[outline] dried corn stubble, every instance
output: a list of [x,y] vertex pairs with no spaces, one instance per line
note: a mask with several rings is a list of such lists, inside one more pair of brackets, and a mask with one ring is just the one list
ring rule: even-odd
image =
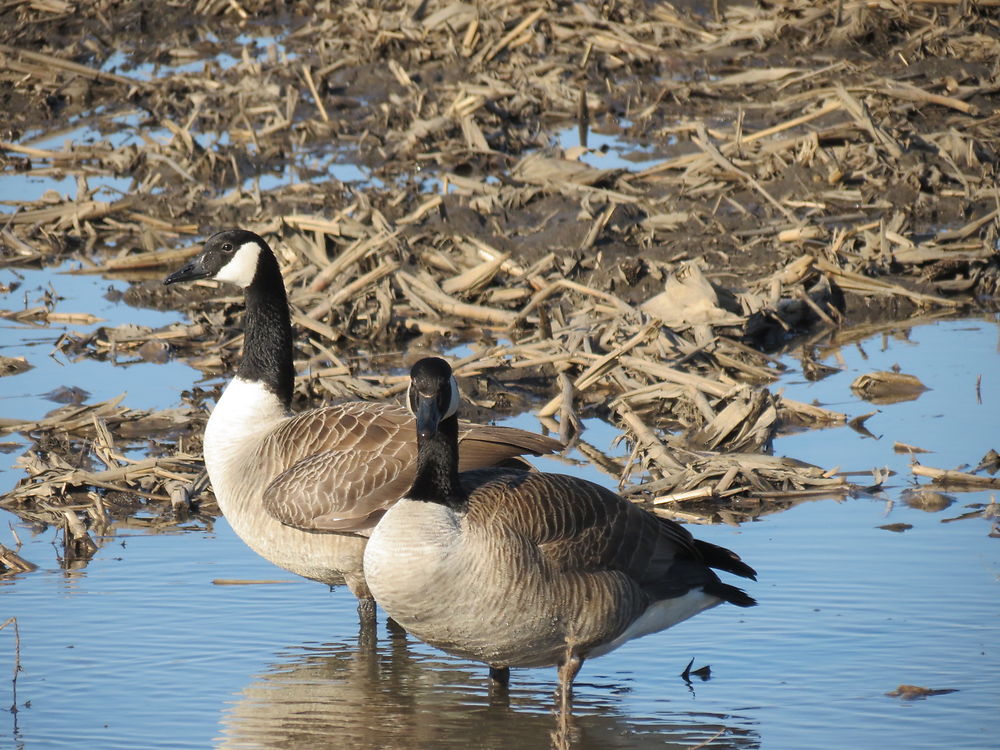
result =
[[[598,460],[612,472],[646,471],[669,492],[798,493],[820,488],[808,468],[725,463],[726,452],[761,445],[784,423],[827,424],[847,417],[769,394],[778,365],[758,347],[777,346],[791,334],[850,338],[843,325],[860,299],[924,319],[963,308],[1000,287],[995,248],[997,119],[992,68],[1000,50],[988,1],[946,10],[936,3],[778,3],[728,7],[712,18],[630,0],[599,8],[583,3],[550,8],[525,0],[472,7],[445,1],[378,9],[361,2],[313,4],[288,34],[286,4],[205,0],[188,9],[165,5],[156,19],[138,19],[135,3],[101,0],[61,12],[62,3],[15,3],[5,8],[0,53],[12,84],[2,169],[76,177],[78,193],[10,203],[0,264],[82,257],[97,270],[155,279],[187,253],[192,233],[237,223],[263,232],[281,256],[299,331],[297,398],[389,398],[400,389],[398,353],[407,342],[441,348],[441,337],[475,341],[465,369],[491,375],[493,393],[472,394],[485,404],[541,403],[561,433],[586,416],[613,414],[633,449],[630,467]],[[187,328],[68,336],[59,346],[73,356],[159,357],[167,345],[209,373],[227,372],[239,352],[241,304],[230,293],[207,284],[182,300],[195,324]],[[117,405],[99,412],[118,439],[159,418]],[[642,142],[644,167],[603,164],[598,135],[612,145]],[[55,146],[21,138],[84,117],[94,130]],[[698,261],[694,300],[667,295],[658,311],[644,306],[684,277],[684,261]],[[366,163],[377,181],[347,186],[337,178],[341,162]],[[186,402],[195,454],[205,395],[195,390]],[[116,486],[168,498],[166,485],[140,476]],[[151,285],[138,288],[147,301],[181,302]],[[127,196],[97,188],[110,178],[128,180]],[[156,27],[137,41],[139,21]],[[110,70],[115,51],[129,62]],[[66,42],[39,50],[44,37]],[[81,488],[64,479],[50,487]],[[708,454],[718,463],[696,469]]]

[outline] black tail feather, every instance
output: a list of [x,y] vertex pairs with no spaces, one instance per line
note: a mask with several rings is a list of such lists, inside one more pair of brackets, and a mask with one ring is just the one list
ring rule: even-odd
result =
[[[756,571],[741,560],[737,554],[726,548],[701,540],[695,539],[694,543],[703,560],[709,567],[729,572],[748,579],[756,580]],[[753,600],[741,592],[740,593],[753,604]],[[749,603],[739,606],[751,606]],[[727,597],[723,597],[730,601]]]
[[726,583],[719,581],[707,583],[703,586],[703,590],[710,595],[716,596],[729,603],[742,607],[751,607],[756,605],[757,601],[741,589]]

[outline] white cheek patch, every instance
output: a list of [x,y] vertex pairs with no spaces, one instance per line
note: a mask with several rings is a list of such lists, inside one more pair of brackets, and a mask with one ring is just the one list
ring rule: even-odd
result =
[[407,387],[406,398],[406,406],[407,410],[411,415],[415,417],[416,415],[413,408],[413,403],[412,396],[413,386],[411,381]]
[[453,375],[450,380],[451,399],[446,413],[443,417],[449,417],[456,414],[460,405],[460,397],[458,383]]
[[261,246],[257,242],[251,241],[239,247],[234,254],[231,260],[216,273],[214,279],[230,282],[244,288],[248,287],[252,282],[257,270],[258,259],[261,251]]

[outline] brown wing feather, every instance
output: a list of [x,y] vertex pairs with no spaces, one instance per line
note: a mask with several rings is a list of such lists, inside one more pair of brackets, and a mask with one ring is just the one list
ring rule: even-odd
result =
[[[308,531],[327,532],[364,531],[372,528],[385,510],[408,490],[415,476],[417,445],[413,418],[403,407],[361,402],[349,402],[308,412],[290,419],[268,436],[259,450],[260,460],[281,461],[287,468],[274,477],[263,493],[265,509],[282,523]],[[558,441],[517,429],[464,423],[459,426],[462,451],[461,468],[472,469],[495,465],[525,453],[547,453],[563,448]]]
[[396,457],[375,451],[325,451],[303,459],[278,476],[264,491],[264,506],[271,515],[284,524],[308,531],[332,532],[359,531],[373,527],[387,508],[386,497],[403,493],[412,481],[412,476],[400,476],[412,465]]
[[259,451],[261,459],[282,463],[286,468],[311,455],[327,451],[370,451],[389,450],[394,456],[400,453],[394,446],[408,446],[409,455],[416,456],[415,434],[412,417],[401,407],[361,402],[349,402],[302,413],[284,422],[264,440]]
[[379,404],[349,402],[304,413],[285,422],[265,440],[259,451],[261,459],[281,462],[288,468],[276,475],[262,493],[265,509],[282,523],[308,531],[327,532],[357,531],[372,527],[386,508],[384,497],[399,484],[404,492],[410,479],[401,476],[416,458],[415,435],[412,418],[403,408]]
[[470,523],[487,526],[500,525],[535,544],[548,561],[558,569],[585,572],[623,573],[652,598],[659,599],[682,595],[693,588],[708,585],[714,588],[719,580],[702,554],[702,545],[683,526],[649,513],[594,483],[571,476],[493,469],[462,474],[463,486],[469,494],[468,516]]
[[459,471],[466,471],[493,466],[501,465],[509,459],[526,454],[541,455],[556,453],[564,448],[562,443],[552,438],[514,428],[475,424],[459,421]]

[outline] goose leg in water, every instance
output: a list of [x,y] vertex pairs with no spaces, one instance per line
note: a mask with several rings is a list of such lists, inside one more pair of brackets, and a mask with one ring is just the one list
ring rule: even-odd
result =
[[358,600],[357,611],[363,628],[373,630],[377,627],[376,604],[374,598],[362,598]]
[[510,671],[509,667],[491,667],[489,669],[489,675],[492,682],[498,687],[506,687],[509,683],[510,675]]
[[506,667],[491,667],[489,669],[490,681],[489,679],[488,693],[491,705],[510,707],[509,706],[510,697],[509,688],[510,668]]
[[362,631],[368,631],[374,635],[377,629],[377,619],[376,602],[362,574],[350,573],[345,573],[345,582],[348,588],[358,601],[357,610],[361,625]]
[[377,640],[377,623],[376,604],[374,598],[363,598],[358,600],[357,610],[360,624],[359,631],[359,646],[363,648],[372,646]]
[[580,655],[574,652],[572,646],[567,646],[565,658],[558,666],[558,701],[560,714],[565,714],[570,711],[572,695],[572,684],[584,661]]

